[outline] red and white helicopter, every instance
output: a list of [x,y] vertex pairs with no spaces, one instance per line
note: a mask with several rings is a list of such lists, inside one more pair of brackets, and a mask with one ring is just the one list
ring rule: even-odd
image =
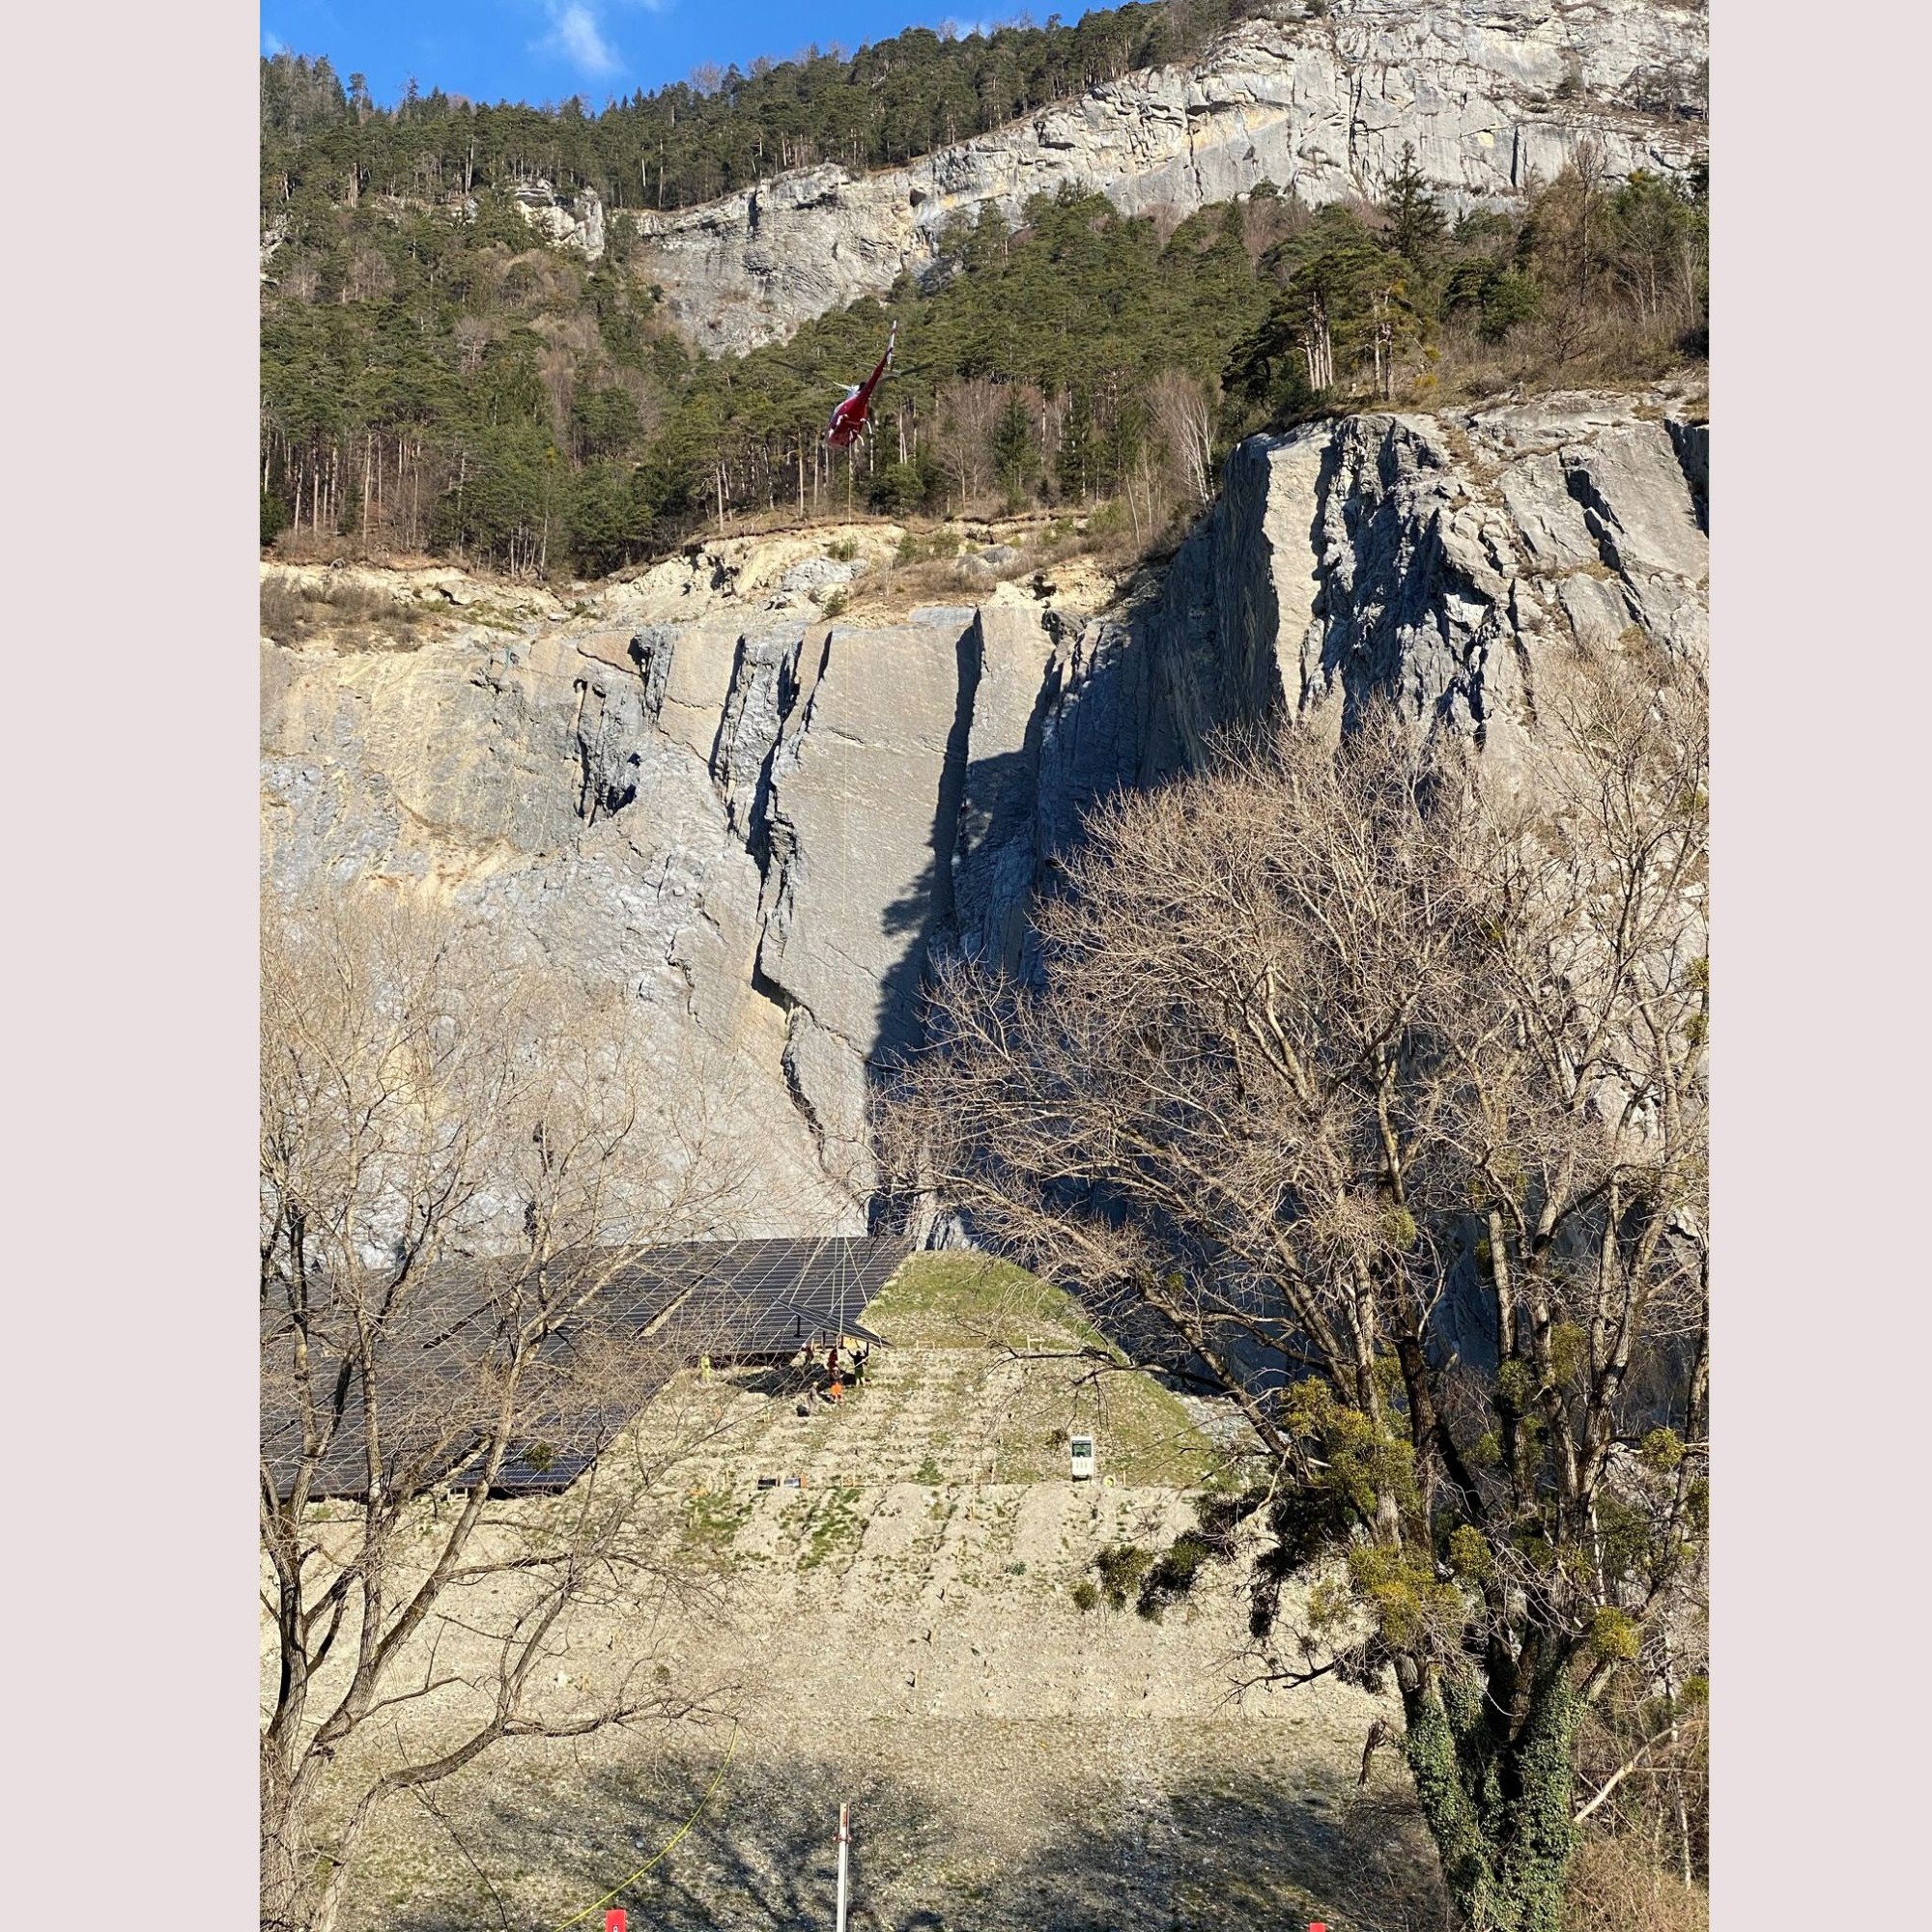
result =
[[869,404],[876,386],[892,365],[896,336],[896,321],[891,327],[886,352],[866,382],[850,388],[832,413],[826,434],[827,440],[834,448],[846,448],[853,444],[867,428]]

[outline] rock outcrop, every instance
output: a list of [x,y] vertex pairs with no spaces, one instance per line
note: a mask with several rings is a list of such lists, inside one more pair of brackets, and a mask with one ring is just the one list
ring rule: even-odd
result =
[[1372,697],[1391,698],[1420,730],[1455,729],[1491,748],[1534,727],[1537,663],[1548,651],[1615,648],[1638,637],[1679,655],[1701,659],[1707,646],[1708,547],[1704,492],[1708,428],[1669,400],[1562,394],[1454,415],[1365,414],[1241,444],[1229,463],[1222,498],[1170,568],[1161,604],[1142,620],[1166,692],[1164,763],[1185,763],[1207,730],[1279,696],[1311,725],[1338,730]]
[[[703,1087],[717,1133],[760,1178],[743,1233],[864,1225],[866,1088],[883,1059],[917,1044],[919,987],[935,945],[1022,965],[1030,899],[1097,796],[1185,769],[1216,728],[1283,706],[1323,731],[1385,694],[1423,730],[1462,731],[1500,753],[1535,726],[1539,668],[1578,646],[1704,649],[1708,429],[1661,390],[1645,400],[1574,394],[1448,415],[1365,414],[1246,442],[1230,459],[1221,500],[1129,608],[1085,616],[1003,584],[981,603],[925,608],[891,627],[824,622],[792,581],[815,551],[810,536],[703,546],[569,607],[543,592],[491,597],[447,570],[391,583],[452,613],[452,632],[410,650],[264,648],[266,865],[273,888],[297,895],[324,878],[363,875],[440,893],[538,947],[552,969],[588,986],[621,986],[668,1077]],[[898,532],[874,525],[837,542],[855,571],[879,566]]]
[[1031,196],[1065,187],[1103,194],[1131,214],[1162,208],[1187,212],[1248,192],[1264,180],[1314,204],[1379,190],[1411,144],[1423,173],[1457,209],[1501,200],[1557,173],[1588,135],[1608,174],[1684,171],[1701,148],[1708,26],[1700,0],[1338,0],[1321,20],[1252,21],[1223,38],[1195,64],[1135,72],[1030,118],[892,170],[865,176],[832,165],[789,171],[724,199],[680,211],[632,215],[645,243],[644,273],[664,290],[669,318],[701,348],[740,351],[784,337],[802,322],[935,267],[946,224],[992,206],[1014,221]]
[[537,178],[518,184],[513,190],[514,204],[523,219],[551,244],[582,254],[591,265],[601,260],[606,247],[605,213],[600,197],[587,187],[567,200],[559,195],[548,180]]

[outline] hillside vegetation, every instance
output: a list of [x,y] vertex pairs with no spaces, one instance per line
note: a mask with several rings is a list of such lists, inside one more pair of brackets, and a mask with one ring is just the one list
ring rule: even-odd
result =
[[464,195],[539,174],[567,188],[592,188],[614,209],[676,208],[730,192],[782,168],[832,160],[852,167],[892,166],[994,128],[1127,72],[1191,56],[1227,26],[1265,10],[1261,0],[1134,0],[1134,4],[1089,12],[1067,26],[1056,13],[1043,26],[1010,23],[969,35],[917,26],[850,54],[812,43],[787,60],[756,59],[748,72],[706,63],[685,80],[593,110],[582,97],[554,108],[481,103],[413,85],[392,109],[376,104],[359,73],[343,82],[327,60],[280,54],[263,63],[263,194],[265,214],[283,210],[298,224],[321,215],[353,176],[358,191]]
[[[1514,207],[1451,219],[1408,163],[1371,200],[1312,210],[1274,188],[1187,216],[1124,216],[1097,195],[1037,197],[1014,229],[990,211],[945,233],[938,270],[742,357],[700,357],[669,331],[636,231],[617,221],[597,266],[538,243],[509,193],[526,165],[576,179],[631,109],[488,110],[523,132],[479,142],[467,209],[440,204],[418,162],[341,166],[340,142],[408,156],[415,109],[298,115],[289,100],[341,88],[320,68],[279,56],[263,69],[263,137],[272,184],[290,183],[263,298],[263,540],[293,555],[430,553],[514,574],[597,576],[671,550],[702,526],[875,510],[901,517],[1045,503],[1105,509],[1100,527],[1141,550],[1210,497],[1228,446],[1258,427],[1366,403],[1424,406],[1503,386],[1646,381],[1704,353],[1708,316],[1705,182],[1607,181],[1585,142],[1574,166]],[[898,359],[875,409],[875,434],[843,461],[822,442],[828,406],[878,357],[890,314],[900,322]],[[781,128],[779,94],[743,89],[722,127]],[[482,128],[486,110],[443,108],[450,127]],[[954,55],[936,56],[928,79],[942,100]]]

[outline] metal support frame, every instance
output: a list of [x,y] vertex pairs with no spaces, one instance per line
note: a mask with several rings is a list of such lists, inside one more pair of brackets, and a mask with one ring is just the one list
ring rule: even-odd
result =
[[835,1932],[845,1932],[847,1916],[848,1889],[848,1860],[850,1840],[849,1804],[840,1804],[838,1825],[836,1923]]

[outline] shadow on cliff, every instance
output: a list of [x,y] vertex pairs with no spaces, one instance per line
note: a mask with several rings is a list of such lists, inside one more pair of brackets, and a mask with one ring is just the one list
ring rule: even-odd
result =
[[[878,1030],[867,1060],[874,1073],[920,1043],[926,967],[936,949],[957,949],[1022,974],[1034,966],[1026,911],[1035,893],[1052,891],[1056,861],[1079,843],[1084,819],[1097,802],[1121,788],[1158,784],[1198,761],[1216,731],[1258,721],[1284,697],[1274,643],[1279,621],[1271,579],[1254,570],[1266,494],[1230,459],[1230,488],[1202,517],[1132,610],[1120,616],[1074,623],[1055,611],[1041,613],[1056,647],[1014,750],[974,757],[972,748],[987,646],[985,611],[958,637],[955,710],[932,813],[927,867],[885,913],[886,931],[905,943],[882,983]],[[1012,720],[997,720],[985,735],[1010,744]],[[1326,453],[1318,498],[1325,495],[1334,474],[1333,451]]]
[[[945,953],[960,953],[1025,980],[1037,972],[1038,958],[1030,917],[1036,895],[1054,892],[1059,863],[1078,845],[1088,813],[1111,793],[1159,783],[1188,767],[1214,729],[1257,717],[1280,694],[1271,655],[1229,651],[1221,638],[1230,591],[1217,582],[1212,557],[1225,535],[1211,513],[1171,564],[1162,593],[1124,620],[1096,621],[1055,632],[1056,650],[1020,730],[1008,719],[978,734],[1020,748],[974,758],[975,715],[985,668],[982,622],[977,622],[960,637],[956,708],[932,812],[928,862],[917,880],[885,909],[885,929],[900,942],[895,963],[881,980],[880,1020],[867,1058],[867,1080],[875,1094],[924,1041],[930,964]],[[1203,1386],[1202,1370],[1166,1323],[1131,1300],[1087,1301],[1087,1313],[1106,1336],[1179,1389]],[[902,1232],[911,1203],[875,1195],[867,1218],[875,1234]],[[1269,626],[1247,611],[1243,627]]]
[[867,1084],[874,1090],[899,1059],[918,1048],[923,1038],[923,1005],[928,964],[935,950],[957,945],[954,869],[963,810],[975,765],[967,753],[982,667],[982,648],[978,618],[956,639],[955,705],[931,816],[926,865],[901,895],[883,909],[884,932],[901,942],[896,961],[881,978],[877,1028],[867,1053]]
[[[993,1765],[961,1764],[963,1786],[927,1768],[918,1786],[894,1769],[809,1754],[779,1764],[738,1760],[689,1832],[652,1872],[617,1893],[634,1925],[657,1932],[784,1932],[833,1923],[838,1804],[851,1805],[850,1926],[857,1932],[1232,1932],[1325,1920],[1337,1932],[1378,1932],[1443,1922],[1433,1857],[1405,1780],[1383,1768],[1365,1792],[1334,1769],[1223,1767],[1164,1778],[1160,1763],[1116,1757],[1117,1730],[1053,1728],[1060,1762],[1042,1766],[1026,1732],[1015,1742],[1035,1761],[1015,1791],[1010,1829],[992,1841],[981,1833],[989,1793],[1012,1788],[1007,1739],[988,1737]],[[582,1775],[566,1772],[537,1798],[484,1779],[440,1804],[447,1828],[421,1816],[417,1839],[443,1873],[380,1918],[394,1932],[538,1932],[595,1899],[665,1845],[698,1804],[716,1762],[672,1756]],[[861,1735],[854,1756],[875,1758],[899,1741]],[[526,1883],[541,1874],[552,1908],[533,1911]],[[374,1884],[368,1889],[351,1922],[371,1922]]]

